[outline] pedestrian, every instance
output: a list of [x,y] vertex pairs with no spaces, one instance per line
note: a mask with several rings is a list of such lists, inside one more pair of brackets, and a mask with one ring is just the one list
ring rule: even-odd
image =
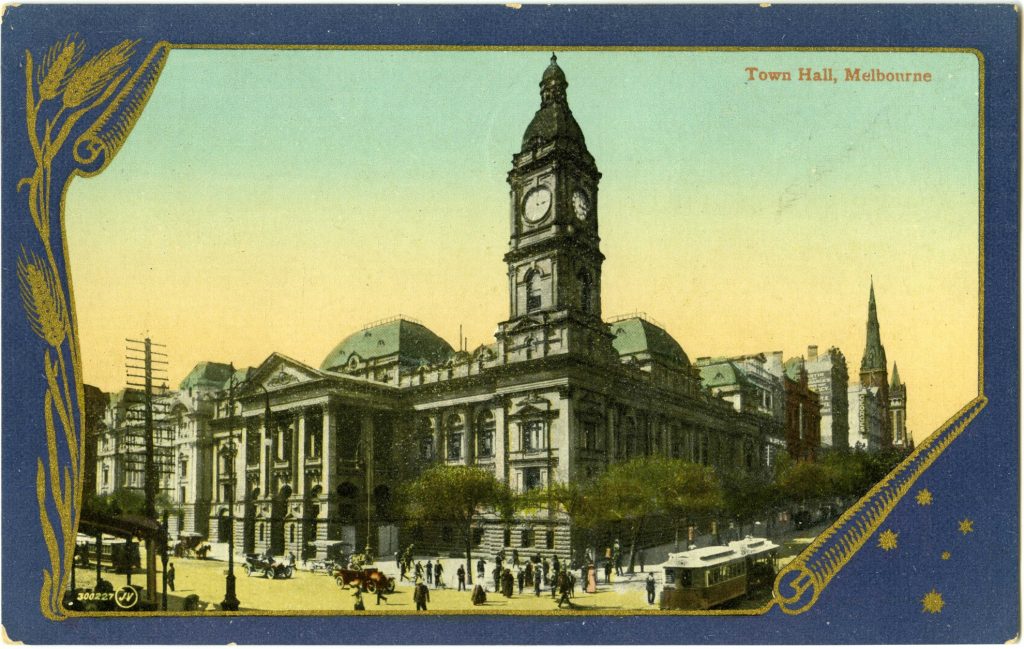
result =
[[519,558],[519,554],[517,549],[513,549],[512,556],[513,567],[518,568],[520,563]]
[[501,578],[502,572],[500,567],[496,566],[493,570],[492,574],[494,582],[494,592],[496,593],[500,592],[501,583]]
[[548,559],[544,558],[542,564],[542,573],[543,585],[547,587],[549,580],[550,564]]
[[535,568],[534,579],[534,584],[535,596],[539,597],[541,592],[542,584],[542,568],[538,564]]
[[583,564],[580,568],[580,581],[583,585],[587,583],[587,572],[588,566]]
[[479,606],[486,602],[486,594],[485,590],[481,584],[477,583],[472,591],[471,600],[473,604]]
[[460,564],[457,571],[458,586],[458,590],[462,591],[466,589],[466,571],[464,565]]
[[407,561],[403,559],[400,565],[400,580],[404,581],[408,579],[408,569],[409,565]]
[[295,566],[296,562],[296,556],[293,551],[289,551],[288,555],[289,565],[294,566]]
[[638,561],[640,565],[640,571],[642,574],[645,570],[645,553],[643,549],[641,549],[638,554]]
[[587,567],[586,592],[592,594],[597,592],[597,578],[596,567],[592,564]]
[[415,589],[414,587],[413,599],[416,604],[416,610],[419,611],[421,610],[426,611],[429,600],[429,588],[423,583],[422,579],[417,579]]
[[558,575],[561,570],[561,562],[555,553],[552,560],[552,567],[554,575]]
[[569,578],[567,573],[563,571],[559,575],[557,580],[559,583],[559,588],[561,596],[556,607],[561,608],[563,603],[571,608],[572,604],[570,600],[570,591]]
[[382,585],[378,585],[375,590],[376,594],[376,605],[380,605],[382,600],[386,602],[388,598],[384,594],[385,589]]
[[531,560],[527,560],[525,567],[525,586],[533,588],[533,577],[534,571],[533,564]]
[[553,573],[550,581],[551,593],[553,598],[557,596],[560,585],[564,575],[564,573]]
[[485,569],[486,563],[484,559],[480,558],[477,563],[477,575],[478,581],[482,581],[485,576]]
[[575,589],[576,579],[574,574],[570,571],[566,571],[567,578],[569,583],[570,598],[575,597]]
[[429,585],[433,583],[433,566],[432,562],[428,558],[428,561],[425,566],[426,574],[426,583]]
[[510,569],[506,568],[503,573],[502,580],[502,593],[506,598],[510,598],[513,596],[514,580]]
[[522,569],[517,570],[518,592],[521,595],[523,591],[525,582],[525,571]]
[[414,579],[418,581],[423,579],[423,566],[422,562],[417,561],[414,568]]
[[655,579],[653,573],[649,573],[646,582],[646,588],[648,603],[649,605],[653,605],[655,600]]
[[438,559],[435,564],[434,569],[434,582],[435,588],[445,588],[445,586],[442,578],[443,574],[443,568],[440,559]]
[[607,584],[611,583],[612,564],[610,560],[606,560],[604,565],[605,583]]
[[400,552],[396,550],[394,554],[396,566],[396,569],[401,569],[401,556]]
[[361,587],[357,586],[354,590],[353,596],[355,600],[354,606],[354,610],[359,611],[365,611],[365,605],[362,596]]
[[168,588],[173,592],[175,589],[175,569],[173,563],[169,563],[166,573],[166,583]]
[[495,563],[499,571],[502,570],[503,558],[502,554],[500,552],[496,554],[495,559]]

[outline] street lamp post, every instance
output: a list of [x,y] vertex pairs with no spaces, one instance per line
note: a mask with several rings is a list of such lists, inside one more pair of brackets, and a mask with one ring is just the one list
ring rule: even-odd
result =
[[237,611],[240,603],[237,598],[235,589],[236,581],[234,573],[234,494],[236,477],[235,476],[235,459],[237,452],[234,435],[235,397],[234,393],[235,387],[234,369],[232,363],[231,368],[232,375],[229,381],[229,391],[228,404],[230,408],[228,442],[221,453],[226,465],[229,469],[228,476],[228,495],[229,527],[228,542],[229,546],[228,559],[228,570],[226,578],[226,591],[224,599],[221,603],[221,609],[227,611]]

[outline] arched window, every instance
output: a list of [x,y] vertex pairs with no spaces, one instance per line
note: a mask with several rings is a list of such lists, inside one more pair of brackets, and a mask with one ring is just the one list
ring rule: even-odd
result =
[[535,270],[530,270],[525,277],[526,297],[526,304],[527,312],[533,312],[541,309],[542,303],[540,288],[540,273]]
[[580,293],[580,309],[586,313],[591,313],[593,306],[593,282],[590,274],[584,269],[579,272],[577,277]]
[[489,409],[479,415],[477,422],[477,456],[483,458],[488,458],[493,456],[493,442],[495,430],[495,423],[493,415]]

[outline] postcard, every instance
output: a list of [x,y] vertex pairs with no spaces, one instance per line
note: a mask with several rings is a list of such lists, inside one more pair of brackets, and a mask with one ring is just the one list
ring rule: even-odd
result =
[[3,56],[3,629],[8,639],[33,643],[888,643],[1013,641],[1020,633],[1018,315],[1019,19],[1016,6],[761,6],[105,6],[31,5],[6,8]]

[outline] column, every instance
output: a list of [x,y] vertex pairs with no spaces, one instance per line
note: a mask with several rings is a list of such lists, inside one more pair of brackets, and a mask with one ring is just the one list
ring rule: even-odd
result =
[[495,474],[497,478],[504,480],[507,485],[509,477],[508,472],[508,428],[507,405],[503,402],[500,408],[492,410],[495,417],[495,428],[493,444],[493,454],[495,462]]
[[469,466],[475,463],[476,451],[476,447],[474,442],[475,434],[475,429],[472,406],[465,406],[462,410],[464,421],[462,447],[462,455],[465,465]]
[[446,458],[444,444],[444,435],[442,429],[442,418],[440,414],[436,412],[430,414],[429,417],[433,424],[434,454],[436,460],[443,462]]
[[259,452],[259,484],[260,496],[265,499],[269,497],[269,478],[267,468],[268,453],[267,442],[270,438],[271,433],[270,430],[271,424],[264,415],[264,419],[260,434]]
[[336,500],[333,496],[333,492],[336,487],[335,471],[337,466],[336,447],[336,441],[334,433],[334,415],[330,402],[324,404],[323,414],[321,454],[321,482],[322,490],[320,498],[320,510],[318,528],[318,534],[326,539],[337,538],[338,532],[333,521],[336,513]]
[[296,461],[293,466],[293,474],[295,477],[295,487],[294,491],[296,496],[301,499],[305,494],[305,460],[306,450],[305,446],[306,430],[306,410],[300,410],[297,418],[296,433],[297,438],[295,445],[297,449],[296,454]]

